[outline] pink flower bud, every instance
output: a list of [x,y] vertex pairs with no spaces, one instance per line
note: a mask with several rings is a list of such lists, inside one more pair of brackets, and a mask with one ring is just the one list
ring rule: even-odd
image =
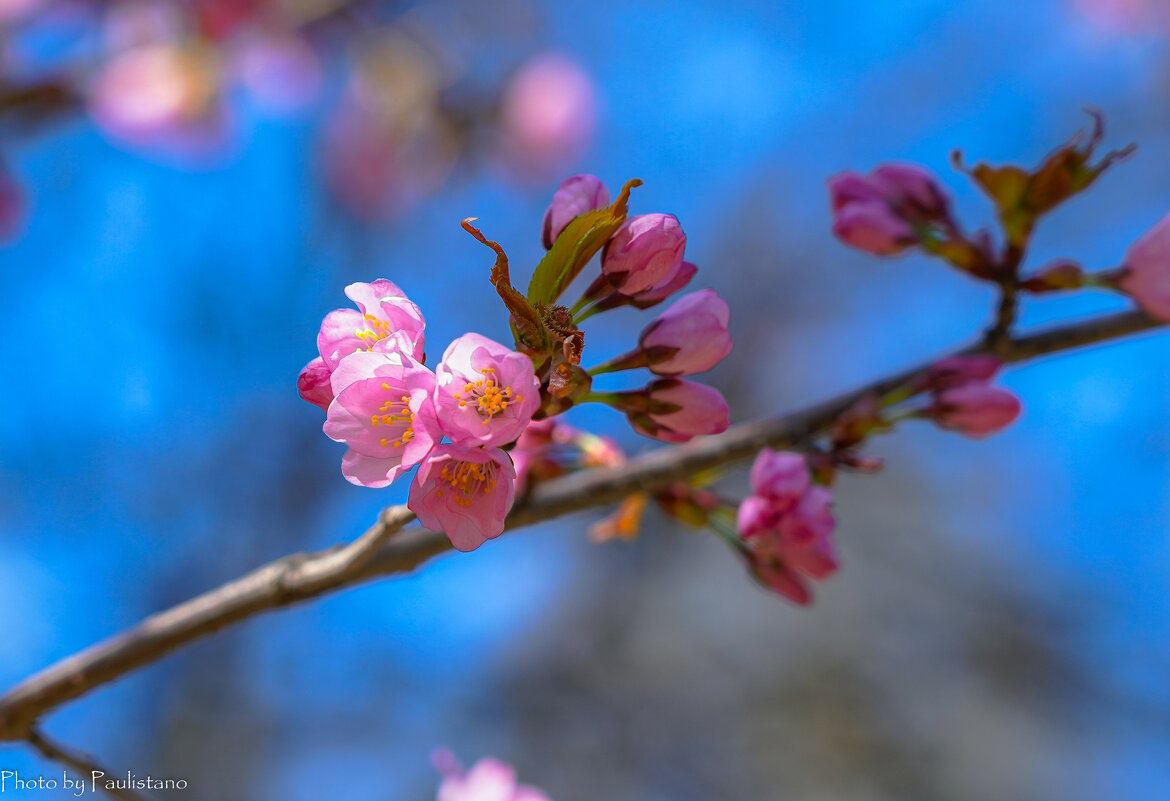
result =
[[[666,442],[679,443],[687,442],[696,436],[720,433],[729,427],[729,408],[723,396],[714,388],[693,382],[669,378],[653,381],[643,393],[650,401],[650,411],[628,411],[632,426],[640,433]],[[663,409],[664,405],[671,408]]]
[[971,437],[984,437],[998,432],[1014,421],[1020,414],[1021,404],[1018,398],[1008,390],[977,382],[973,382],[944,390],[937,395],[934,404],[925,412],[941,426]]
[[646,309],[658,304],[686,286],[692,279],[697,271],[697,267],[690,262],[683,261],[662,280],[653,286],[629,296],[629,304],[640,309]]
[[949,357],[941,360],[932,365],[922,380],[922,387],[937,390],[943,390],[960,386],[972,382],[986,382],[995,377],[1002,366],[1002,362],[994,356],[983,354],[973,354]]
[[812,601],[812,595],[805,581],[791,569],[783,563],[768,559],[752,558],[749,563],[752,572],[759,582],[771,591],[787,599],[800,606],[809,606]]
[[587,212],[603,208],[610,204],[610,195],[600,180],[595,176],[583,174],[571,176],[563,181],[556,192],[544,218],[543,229],[543,243],[546,249],[551,249],[556,239],[568,224],[576,217]]
[[936,223],[951,226],[947,199],[930,174],[912,165],[891,164],[879,167],[869,177],[847,172],[830,179],[829,186],[834,219],[833,232],[847,244],[875,255],[894,255],[919,242],[918,227]]
[[316,357],[301,372],[298,378],[298,391],[302,398],[326,411],[334,398],[330,380],[331,371],[322,358]]
[[832,534],[836,524],[831,508],[832,492],[824,486],[811,486],[800,497],[795,504],[780,522],[779,533],[784,546],[789,552],[801,549],[818,541],[826,539]]
[[885,199],[901,214],[914,221],[942,221],[949,215],[949,204],[946,196],[930,173],[916,166],[907,164],[888,164],[873,170],[873,180],[884,192]]
[[848,205],[836,212],[832,231],[839,239],[855,248],[878,256],[896,255],[919,241],[912,227],[893,213],[888,206],[880,202],[856,202]]
[[679,222],[673,215],[649,214],[630,218],[606,245],[602,259],[602,270],[611,285],[625,295],[632,295],[659,285],[675,272],[682,261],[686,238]]
[[514,498],[515,471],[507,454],[500,449],[467,448],[451,444],[436,445],[422,462],[410,491],[408,505],[425,528],[446,533],[455,548],[462,551],[474,550],[487,540],[496,537],[503,532],[506,517]]
[[753,491],[774,503],[780,504],[781,508],[790,507],[810,488],[811,478],[806,458],[801,454],[793,452],[780,452],[765,448],[758,455],[751,469],[750,480]]
[[737,512],[737,527],[740,537],[746,540],[756,538],[776,530],[779,524],[782,512],[775,502],[769,498],[753,495],[746,498],[740,505]]
[[712,289],[704,289],[680,299],[642,331],[639,344],[650,362],[649,369],[655,374],[668,376],[689,375],[706,371],[718,364],[732,349],[732,339],[727,329],[730,313],[728,305]]
[[1151,315],[1165,321],[1170,321],[1170,215],[1167,215],[1130,247],[1124,262],[1124,270],[1119,287],[1132,297]]

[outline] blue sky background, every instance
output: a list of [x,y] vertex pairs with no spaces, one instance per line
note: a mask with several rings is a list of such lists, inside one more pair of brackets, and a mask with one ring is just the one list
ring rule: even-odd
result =
[[[184,171],[118,147],[81,119],[8,153],[35,206],[25,236],[0,251],[0,351],[11,383],[0,399],[0,683],[7,684],[157,610],[286,553],[355,537],[381,506],[404,499],[405,485],[378,492],[349,486],[338,472],[342,448],[320,434],[321,413],[296,397],[296,373],[313,354],[317,326],[351,281],[390,277],[426,312],[431,353],[468,329],[504,339],[506,321],[487,283],[490,255],[457,227],[469,215],[507,248],[518,273],[540,257],[539,220],[556,182],[522,186],[489,168],[460,176],[428,202],[376,230],[360,230],[338,213],[319,186],[316,112],[296,120],[249,119],[247,140],[224,166]],[[736,421],[796,408],[965,342],[987,319],[991,293],[921,258],[877,262],[832,241],[824,179],[892,159],[922,163],[943,176],[970,228],[991,220],[986,203],[947,166],[950,150],[962,147],[970,160],[1034,162],[1086,123],[1085,104],[1104,110],[1112,147],[1137,140],[1139,152],[1043,226],[1031,262],[1072,255],[1093,268],[1115,266],[1129,243],[1170,209],[1170,116],[1165,29],[1105,30],[1063,1],[675,2],[548,4],[540,47],[567,51],[596,79],[602,112],[593,148],[571,171],[596,172],[612,187],[641,176],[633,210],[674,212],[684,224],[699,279],[731,299],[738,350],[711,380],[729,389]],[[449,742],[468,760],[489,753],[521,763],[526,779],[560,790],[557,799],[598,798],[595,788],[556,784],[560,764],[524,761],[536,749],[503,714],[469,723],[519,645],[549,635],[551,615],[584,579],[581,561],[632,569],[620,546],[584,552],[582,518],[494,541],[474,554],[441,559],[420,572],[254,621],[63,709],[46,728],[117,763],[204,771],[199,798],[314,799],[330,781],[350,801],[425,798],[434,781],[426,754]],[[891,469],[866,483],[880,504],[882,482],[910,483],[927,512],[907,515],[907,526],[981,554],[968,579],[993,571],[1009,584],[1055,599],[1073,619],[1072,655],[1118,702],[1076,724],[1094,730],[1086,745],[1053,747],[1051,773],[1037,769],[1034,790],[1061,788],[1065,798],[1151,799],[1170,793],[1165,678],[1170,659],[1168,339],[1153,335],[1012,370],[1003,380],[1024,398],[1026,414],[1007,434],[978,445],[921,426],[874,444]],[[849,494],[867,491],[854,479],[840,486],[842,571],[820,594],[831,610],[863,576],[849,569],[875,510]],[[823,606],[800,612],[755,592],[740,576],[730,592],[766,626],[815,626]],[[1023,320],[1030,325],[1127,306],[1116,297],[1089,295],[1029,302]],[[588,344],[597,362],[631,341],[647,318],[624,312],[597,319]],[[198,738],[249,746],[255,775],[222,761],[213,779]],[[669,784],[648,767],[612,798],[671,798]],[[617,416],[600,409],[575,418],[643,449]],[[18,750],[2,751],[0,766],[38,772],[45,766]],[[731,557],[713,547],[701,553],[730,575]],[[215,709],[246,709],[217,729]],[[232,676],[219,684],[191,674],[207,670]],[[676,537],[664,524],[646,537]]]

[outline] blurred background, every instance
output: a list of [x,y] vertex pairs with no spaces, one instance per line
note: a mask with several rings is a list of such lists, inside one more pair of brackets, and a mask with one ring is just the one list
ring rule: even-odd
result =
[[[989,206],[947,164],[956,146],[971,160],[1035,162],[1087,122],[1086,103],[1106,113],[1109,147],[1137,141],[1140,151],[1042,226],[1032,262],[1072,255],[1093,269],[1116,266],[1127,245],[1170,209],[1170,11],[1161,0],[951,0],[585,3],[346,0],[0,0],[0,355],[12,384],[0,396],[0,684],[6,685],[145,616],[291,551],[324,547],[360,534],[381,506],[405,499],[406,481],[382,492],[350,486],[339,473],[343,448],[320,433],[321,411],[298,399],[295,384],[325,312],[346,305],[345,284],[389,277],[427,313],[432,355],[468,329],[505,340],[506,318],[487,282],[490,254],[457,226],[468,215],[508,249],[519,284],[541,255],[540,216],[562,176],[592,171],[612,189],[637,176],[633,213],[672,212],[683,222],[698,278],[730,300],[736,351],[708,378],[728,395],[736,421],[798,408],[958,345],[985,324],[991,291],[918,257],[878,262],[831,239],[825,178],[891,160],[919,161],[944,177],[969,228],[990,222]],[[396,801],[434,796],[430,750],[444,744],[466,762],[495,754],[558,801],[703,801],[733,799],[1137,801],[1170,796],[1170,443],[1168,338],[1153,335],[1020,367],[1004,379],[1026,402],[1025,416],[1005,434],[979,444],[914,423],[873,444],[887,470],[838,484],[840,571],[802,611],[758,589],[724,545],[652,515],[636,543],[588,544],[589,513],[517,533],[419,571],[246,623],[61,709],[45,730],[138,774],[187,778],[189,801]],[[619,310],[587,323],[587,364],[622,351],[653,314]],[[1090,295],[1029,301],[1026,325],[1124,307],[1118,298]],[[585,408],[568,419],[645,450],[617,414]],[[60,769],[6,746],[0,767],[48,775]]]

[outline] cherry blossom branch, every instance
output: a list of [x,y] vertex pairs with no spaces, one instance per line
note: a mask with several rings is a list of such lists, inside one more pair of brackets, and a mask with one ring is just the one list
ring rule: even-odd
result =
[[108,795],[120,801],[151,801],[148,797],[127,789],[116,789],[106,786],[104,782],[94,782],[95,777],[110,775],[108,771],[94,761],[92,757],[53,741],[44,736],[35,726],[27,732],[25,739],[35,750],[48,760],[59,763],[77,772],[81,781],[93,782],[93,786],[100,788]]
[[[377,522],[353,543],[310,554],[294,554],[277,560],[218,588],[148,618],[133,627],[53,665],[23,681],[0,697],[0,741],[28,740],[36,722],[53,709],[155,661],[182,646],[265,611],[282,608],[387,574],[408,572],[451,547],[447,536],[416,527],[404,530],[415,515],[403,506],[384,508]],[[633,492],[658,490],[696,473],[749,457],[764,447],[791,447],[828,428],[863,396],[873,393],[881,395],[903,385],[930,366],[921,365],[797,412],[775,418],[733,426],[724,433],[648,453],[617,468],[593,469],[536,485],[508,516],[508,528],[515,528],[621,500]],[[1075,322],[1007,340],[995,350],[1004,362],[1018,362],[1128,336],[1166,325],[1142,312],[1130,311]],[[956,353],[985,352],[988,346],[983,341]]]

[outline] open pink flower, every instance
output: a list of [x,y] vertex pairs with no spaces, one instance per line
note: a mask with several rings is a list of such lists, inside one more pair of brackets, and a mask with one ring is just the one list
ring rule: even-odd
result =
[[1167,215],[1132,245],[1125,258],[1124,269],[1120,282],[1120,288],[1132,297],[1151,315],[1165,321],[1170,321],[1170,215]]
[[650,370],[656,374],[670,376],[689,375],[706,371],[718,364],[732,349],[732,339],[727,329],[730,313],[728,305],[712,289],[704,289],[681,298],[642,331],[639,341],[640,349],[648,356]]
[[1013,422],[1020,414],[1021,402],[1014,394],[1005,389],[978,382],[972,382],[938,392],[933,405],[924,412],[941,426],[975,438],[984,437],[998,432]]
[[421,460],[440,437],[434,416],[432,396],[435,380],[431,372],[401,352],[387,353],[372,352],[352,354],[341,361],[330,377],[334,399],[329,406],[324,431],[331,439],[348,444],[349,448],[343,460],[343,474],[351,483],[371,487],[384,487]]
[[659,285],[676,271],[682,261],[686,242],[686,237],[678,221],[673,215],[649,214],[630,218],[607,243],[602,255],[602,270],[611,285],[624,295],[632,295]]
[[508,456],[503,450],[443,444],[435,446],[420,466],[409,495],[408,506],[426,528],[446,533],[454,547],[462,551],[470,551],[502,533],[506,516],[513,503],[516,473]]
[[582,174],[568,177],[560,184],[544,217],[542,237],[545,248],[550,250],[559,235],[574,218],[582,214],[608,206],[610,202],[610,196],[600,179],[592,175]]
[[512,766],[492,758],[485,758],[476,763],[470,770],[463,772],[456,766],[448,767],[438,791],[437,801],[549,801],[548,797],[537,788],[518,784],[515,770]]
[[477,334],[469,333],[451,342],[436,373],[435,403],[444,433],[456,444],[468,446],[498,447],[515,441],[522,433],[540,404],[539,387],[531,361],[527,356]]
[[358,310],[337,310],[328,314],[323,321],[318,337],[320,355],[329,369],[333,371],[344,356],[361,351],[388,352],[400,349],[419,362],[424,361],[425,347],[424,333],[425,323],[421,312],[402,292],[396,285],[386,279],[379,279],[371,283],[354,283],[346,287],[345,294],[358,305]]
[[654,381],[641,393],[628,393],[634,405],[624,406],[633,427],[640,433],[666,442],[677,443],[687,442],[696,436],[720,433],[729,427],[729,407],[720,392],[712,387],[679,379],[665,378]]

